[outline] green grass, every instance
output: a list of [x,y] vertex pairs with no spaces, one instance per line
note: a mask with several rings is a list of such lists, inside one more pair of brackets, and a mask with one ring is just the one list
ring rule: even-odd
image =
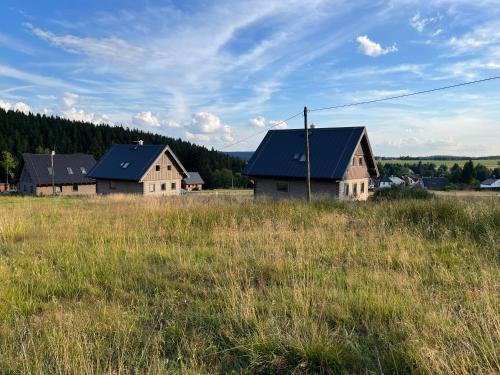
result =
[[[445,164],[450,168],[456,163],[461,167],[470,159],[454,160],[441,160],[421,159],[422,163],[433,163],[438,166]],[[481,164],[491,169],[496,169],[494,168],[500,167],[500,159],[473,159],[474,165]],[[419,162],[419,160],[390,159],[384,160],[377,160],[384,164],[406,164],[406,163],[410,164],[414,164]]]
[[0,373],[64,374],[145,373],[347,373],[494,374],[500,372],[500,271],[499,262],[500,206],[495,197],[488,201],[465,201],[445,199],[357,203],[313,202],[256,202],[244,197],[185,196],[161,199],[117,196],[108,198],[68,199],[5,197],[0,199]]

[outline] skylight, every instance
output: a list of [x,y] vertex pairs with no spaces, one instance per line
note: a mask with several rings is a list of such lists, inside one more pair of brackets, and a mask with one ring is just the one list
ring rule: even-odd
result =
[[74,174],[72,168],[71,167],[67,167],[67,170],[69,175],[73,175]]
[[80,167],[81,172],[82,174],[86,174],[87,172],[85,167]]
[[128,168],[128,167],[130,164],[130,162],[122,162],[120,165],[121,168],[124,169]]
[[305,154],[302,154],[299,160],[301,162],[305,162],[306,161],[306,157]]
[[53,169],[50,167],[48,167],[48,171],[49,175],[53,175]]

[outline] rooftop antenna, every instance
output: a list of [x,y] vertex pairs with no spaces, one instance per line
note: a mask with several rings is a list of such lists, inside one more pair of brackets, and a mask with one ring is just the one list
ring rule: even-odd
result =
[[51,173],[52,181],[52,185],[53,195],[55,198],[56,194],[55,183],[55,179],[54,174],[55,176],[54,165],[54,164],[55,146],[54,144],[53,150],[51,152],[51,167],[52,175]]
[[307,114],[308,110],[307,107],[304,107],[304,127],[305,137],[306,165],[306,186],[307,190],[306,194],[307,202],[311,202],[311,193],[310,170],[310,154],[309,135],[307,118]]

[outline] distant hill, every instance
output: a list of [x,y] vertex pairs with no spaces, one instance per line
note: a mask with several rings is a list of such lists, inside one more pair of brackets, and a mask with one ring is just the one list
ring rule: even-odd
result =
[[381,156],[374,157],[378,160],[435,160],[495,160],[500,159],[500,155],[492,156],[483,156],[477,157],[463,156],[441,155],[435,155],[431,156],[401,156],[399,157]]
[[[57,153],[88,153],[99,159],[113,143],[128,144],[141,139],[147,144],[167,144],[172,148],[188,171],[199,171],[205,181],[207,187],[219,187],[221,178],[220,173],[241,172],[246,162],[239,158],[198,145],[178,139],[135,129],[126,128],[122,126],[98,125],[86,122],[72,121],[58,117],[35,114],[25,114],[20,112],[6,111],[0,108],[0,152],[4,150],[10,151],[18,161],[22,161],[21,153],[34,153],[47,152],[55,146]],[[2,167],[0,171],[0,181],[4,180],[5,172]],[[20,164],[15,176],[19,176]]]
[[226,155],[237,158],[247,161],[251,158],[254,153],[254,151],[237,151],[233,152],[225,152]]

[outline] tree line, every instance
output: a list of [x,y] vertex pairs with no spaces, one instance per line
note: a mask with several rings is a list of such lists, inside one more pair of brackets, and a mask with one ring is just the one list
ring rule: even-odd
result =
[[245,161],[193,143],[170,137],[121,126],[99,125],[86,122],[74,121],[54,116],[49,116],[38,114],[26,114],[16,111],[6,111],[0,108],[0,153],[7,152],[15,159],[10,161],[10,177],[6,175],[7,168],[0,168],[0,181],[11,180],[15,181],[19,176],[22,166],[22,153],[49,153],[54,147],[57,153],[88,153],[99,159],[112,144],[129,144],[140,139],[146,144],[166,144],[171,147],[188,171],[198,171],[204,180],[207,188],[230,187],[232,180],[235,187],[246,187],[247,179],[241,173],[245,165]]
[[411,176],[413,175],[423,177],[447,177],[451,183],[474,185],[479,185],[479,182],[489,178],[500,178],[500,166],[494,169],[490,169],[480,163],[474,164],[473,160],[469,160],[461,167],[457,162],[450,168],[445,164],[437,165],[433,162],[403,163],[405,164],[393,163],[384,163],[378,162],[377,164],[381,177],[392,176]]

